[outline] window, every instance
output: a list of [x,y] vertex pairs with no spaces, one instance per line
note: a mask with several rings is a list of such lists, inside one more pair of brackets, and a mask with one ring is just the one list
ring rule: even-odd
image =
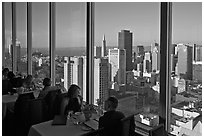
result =
[[47,77],[50,78],[50,60],[48,38],[48,3],[42,2],[35,2],[33,3],[32,4],[32,74],[35,79],[36,85],[38,88],[42,88],[43,86],[42,81],[43,83],[43,79]]
[[85,3],[66,2],[66,3],[62,2],[64,3],[56,3],[56,49],[55,66],[56,70],[55,75],[55,81],[57,86],[64,87],[67,91],[71,84],[76,84],[80,86],[81,87],[81,91],[85,98],[85,75],[86,73],[84,69],[85,67],[85,13],[84,15],[85,7]]
[[[202,37],[201,39],[202,34],[201,29],[202,31],[202,3],[196,2],[198,3],[190,3],[187,2],[183,3],[172,3],[172,27],[173,25],[172,34],[172,42],[171,61],[171,94],[171,125],[170,132],[175,135],[202,135],[201,131],[197,130],[200,124],[202,111],[202,98],[201,100],[202,95],[201,90],[202,92],[202,67],[201,69],[202,63],[201,57],[202,45]],[[189,8],[194,10],[189,11]],[[194,127],[191,126],[194,125]]]
[[[112,95],[118,97],[119,101],[119,109],[126,115],[141,113],[147,111],[158,115],[159,93],[159,28],[159,11],[160,3],[144,3],[134,2],[128,3],[112,2],[104,3],[95,3],[95,26],[94,69],[94,102],[97,99],[102,99],[103,101]],[[96,94],[100,91],[100,95]]]

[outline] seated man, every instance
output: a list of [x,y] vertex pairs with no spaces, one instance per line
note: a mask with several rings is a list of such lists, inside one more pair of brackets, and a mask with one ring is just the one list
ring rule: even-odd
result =
[[38,96],[38,98],[43,98],[47,95],[49,91],[55,90],[59,89],[55,86],[51,86],[51,79],[49,78],[45,78],[43,81],[44,88],[41,90]]
[[108,112],[105,112],[103,116],[99,118],[99,129],[102,128],[104,128],[104,130],[102,134],[100,135],[110,136],[114,136],[121,135],[121,127],[120,120],[125,117],[123,113],[118,111],[116,111],[116,109],[118,105],[118,100],[114,97],[109,97],[105,102],[105,110]]

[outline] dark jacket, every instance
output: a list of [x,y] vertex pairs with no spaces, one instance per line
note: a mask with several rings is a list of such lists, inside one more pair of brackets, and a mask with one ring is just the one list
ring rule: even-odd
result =
[[115,110],[111,111],[105,112],[103,116],[99,118],[99,128],[104,128],[104,130],[102,134],[100,135],[111,136],[116,136],[121,135],[121,127],[120,120],[125,117],[123,113],[118,111],[113,111]]

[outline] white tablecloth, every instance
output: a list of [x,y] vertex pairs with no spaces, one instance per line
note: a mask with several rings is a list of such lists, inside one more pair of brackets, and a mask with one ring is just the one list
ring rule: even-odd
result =
[[12,95],[3,95],[2,98],[2,118],[3,120],[6,115],[6,113],[7,109],[14,110],[14,106],[15,102],[17,99],[18,95],[16,94]]
[[90,131],[92,130],[90,129],[91,130],[86,130],[83,128],[87,127],[83,124],[79,124],[77,125],[73,124],[73,121],[69,119],[68,121],[67,119],[67,124],[65,125],[52,125],[52,120],[38,124],[34,125],[30,128],[29,133],[28,135],[31,136],[80,136],[89,132]]

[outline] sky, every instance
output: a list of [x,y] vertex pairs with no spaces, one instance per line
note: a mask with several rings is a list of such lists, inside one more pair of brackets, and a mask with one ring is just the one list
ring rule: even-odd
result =
[[[156,2],[96,2],[95,7],[95,46],[101,46],[102,42],[103,35],[105,34],[107,46],[118,46],[118,32],[125,29],[130,30],[133,34],[133,46],[142,45],[147,46],[155,42],[159,42],[160,22],[160,3]],[[68,2],[62,3],[56,3],[56,48],[63,47],[85,47],[85,3],[83,2],[73,3],[75,2]],[[202,44],[202,3],[196,2],[173,2],[173,21],[172,25],[173,37],[173,43],[191,43]],[[34,2],[32,11],[33,46],[35,48],[44,47],[48,47],[48,3],[38,2]],[[17,3],[17,38],[21,43],[21,47],[26,47],[26,2]],[[6,38],[7,46],[10,41],[11,37],[11,4],[7,2],[5,6],[6,24]]]

